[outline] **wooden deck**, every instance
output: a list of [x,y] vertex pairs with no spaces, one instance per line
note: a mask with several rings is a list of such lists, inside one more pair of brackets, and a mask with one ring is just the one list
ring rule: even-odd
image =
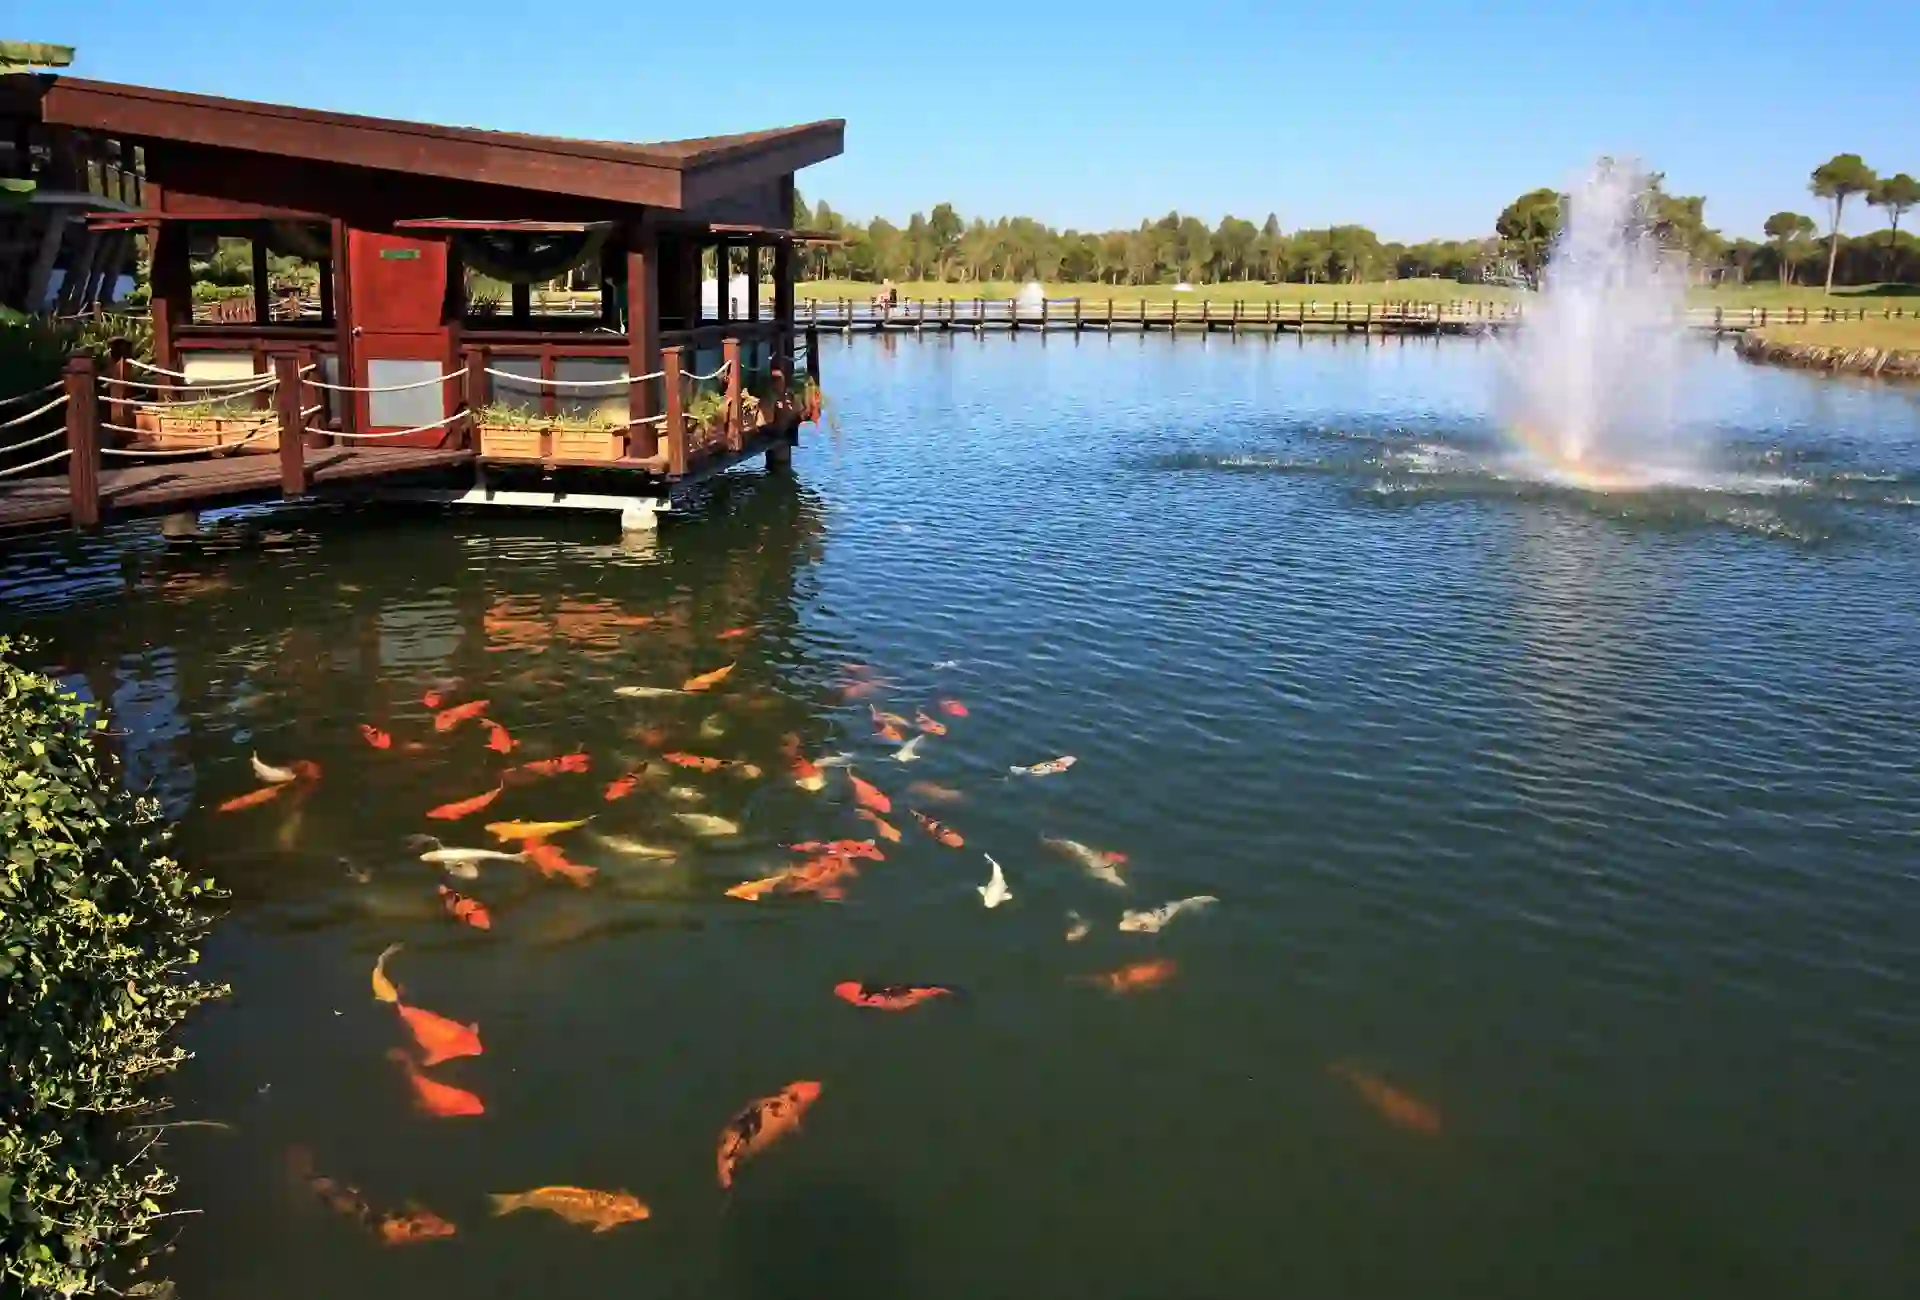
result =
[[[278,497],[281,493],[279,456],[242,454],[212,459],[180,460],[101,468],[100,479],[102,517],[109,521],[135,515],[204,509]],[[312,490],[317,494],[333,488],[407,476],[448,471],[469,465],[475,459],[471,451],[410,448],[338,448],[307,451],[306,466]],[[63,475],[0,481],[0,533],[67,526],[70,510],[68,477]]]

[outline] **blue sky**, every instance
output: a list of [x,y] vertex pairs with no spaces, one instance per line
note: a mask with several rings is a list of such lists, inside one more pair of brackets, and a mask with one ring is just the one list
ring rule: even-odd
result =
[[[1836,151],[1859,152],[1880,171],[1920,173],[1920,4],[1872,0],[1832,7],[1758,0],[1487,3],[1045,3],[769,6],[336,0],[292,8],[246,0],[92,1],[15,10],[5,35],[78,45],[77,75],[381,115],[553,134],[645,140],[718,133],[837,116],[848,120],[846,156],[801,173],[801,190],[853,216],[904,216],[948,199],[965,214],[1027,213],[1061,226],[1108,229],[1176,208],[1213,220],[1228,212],[1257,221],[1273,210],[1287,229],[1356,221],[1394,239],[1483,235],[1507,200],[1536,185],[1561,184],[1599,153],[1639,157],[1667,173],[1671,191],[1707,194],[1709,224],[1755,238],[1766,215],[1783,207],[1819,215],[1806,174]],[[1847,229],[1882,226],[1863,206]]]

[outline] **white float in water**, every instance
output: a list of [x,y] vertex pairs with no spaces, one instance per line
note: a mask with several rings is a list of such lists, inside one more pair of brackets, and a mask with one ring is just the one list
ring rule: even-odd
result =
[[1525,301],[1523,323],[1509,347],[1505,421],[1535,470],[1547,477],[1599,489],[1696,482],[1702,477],[1705,448],[1697,432],[1685,426],[1678,413],[1685,362],[1685,255],[1661,248],[1649,204],[1649,177],[1637,164],[1603,160],[1568,196],[1563,226],[1552,248],[1539,293]]

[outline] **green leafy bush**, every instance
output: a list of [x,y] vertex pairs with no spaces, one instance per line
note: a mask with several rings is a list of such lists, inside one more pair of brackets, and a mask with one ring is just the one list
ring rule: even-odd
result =
[[154,1081],[184,1059],[170,1037],[189,1010],[226,990],[192,980],[188,974],[207,926],[211,881],[194,881],[161,849],[169,833],[153,800],[133,795],[120,784],[98,739],[105,721],[58,683],[12,664],[13,642],[0,639],[0,1010],[0,1295],[67,1296],[94,1293],[110,1267],[134,1267],[175,1182],[149,1159],[157,1130],[131,1128],[128,1122],[165,1105],[151,1094]]

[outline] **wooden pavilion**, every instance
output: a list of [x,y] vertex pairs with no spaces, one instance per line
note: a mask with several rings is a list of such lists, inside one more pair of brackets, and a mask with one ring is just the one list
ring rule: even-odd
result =
[[[138,204],[99,204],[87,224],[104,237],[149,237],[155,360],[147,379],[164,392],[241,391],[253,376],[296,376],[307,446],[466,449],[481,466],[521,467],[545,475],[631,471],[665,483],[793,439],[798,421],[817,409],[818,355],[795,374],[794,245],[812,237],[791,227],[795,171],[841,153],[845,123],[835,120],[734,135],[645,144],[567,139],[400,121],[41,74],[0,76],[0,116],[12,119],[21,157],[33,158],[36,134],[105,140],[133,175]],[[190,257],[218,238],[251,244],[252,298],[211,315],[195,311]],[[277,294],[269,281],[268,252],[299,257],[318,274],[313,296]],[[725,284],[729,267],[746,271],[746,302],[722,299],[702,312],[703,266],[711,256]],[[565,273],[586,274],[588,292],[541,296],[534,287]],[[109,418],[124,392],[104,396]]]

